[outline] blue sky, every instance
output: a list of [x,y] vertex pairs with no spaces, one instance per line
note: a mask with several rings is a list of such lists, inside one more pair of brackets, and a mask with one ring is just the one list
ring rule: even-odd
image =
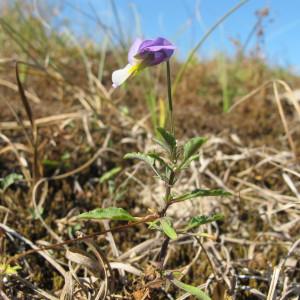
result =
[[[120,18],[121,30],[126,38],[142,35],[147,38],[153,38],[159,36],[163,36],[175,43],[178,49],[177,54],[180,58],[184,58],[194,45],[198,42],[209,27],[227,11],[239,2],[234,0],[114,0]],[[263,52],[270,63],[286,66],[291,66],[300,73],[300,41],[299,37],[300,25],[300,0],[251,0],[227,19],[209,38],[198,54],[201,57],[208,57],[219,51],[225,51],[230,54],[234,53],[235,47],[232,41],[237,39],[243,45],[247,39],[257,20],[254,12],[265,7],[269,7],[270,13],[263,22],[264,32],[264,42],[262,46]],[[98,18],[102,22],[119,32],[118,26],[113,13],[112,0],[63,0],[63,4],[60,10],[60,17],[70,19],[71,28],[76,34],[93,39],[101,45],[102,39],[101,29],[96,25],[95,19]],[[258,40],[253,36],[246,49],[251,51]]]

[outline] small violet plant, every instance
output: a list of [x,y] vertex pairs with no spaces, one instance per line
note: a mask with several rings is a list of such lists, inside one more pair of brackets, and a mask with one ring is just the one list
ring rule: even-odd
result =
[[208,216],[192,216],[188,222],[179,228],[174,228],[172,219],[166,215],[169,207],[183,201],[206,196],[228,196],[230,194],[220,189],[197,189],[178,195],[171,191],[177,181],[181,172],[188,167],[190,163],[199,157],[198,152],[201,146],[205,143],[206,139],[202,137],[194,137],[182,145],[176,140],[173,116],[173,109],[172,92],[169,60],[175,52],[175,46],[164,38],[160,37],[153,40],[148,40],[136,39],[129,51],[128,56],[128,64],[122,69],[113,72],[112,77],[113,87],[117,87],[124,83],[128,78],[136,75],[145,68],[154,66],[162,63],[166,63],[167,88],[168,98],[168,128],[157,128],[160,138],[154,140],[161,148],[161,152],[141,153],[129,153],[125,155],[124,159],[134,159],[141,160],[147,164],[152,170],[158,179],[163,181],[165,185],[165,192],[163,200],[164,205],[149,215],[142,217],[133,216],[123,208],[112,207],[106,208],[98,208],[80,215],[79,218],[90,220],[99,220],[104,219],[130,222],[132,226],[142,223],[148,223],[149,229],[161,231],[164,236],[159,254],[157,259],[156,270],[159,275],[159,279],[173,284],[179,288],[195,296],[199,299],[211,299],[208,295],[200,289],[184,283],[176,278],[183,276],[180,273],[166,270],[164,262],[166,257],[170,240],[178,240],[178,235],[182,235],[204,224],[222,219],[224,217],[220,214],[216,214]]

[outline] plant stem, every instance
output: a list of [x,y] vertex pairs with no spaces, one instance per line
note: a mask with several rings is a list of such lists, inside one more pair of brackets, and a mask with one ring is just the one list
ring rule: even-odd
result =
[[[170,64],[168,60],[166,63],[167,80],[168,102],[169,121],[171,134],[175,136],[175,132],[173,114],[172,90],[171,79]],[[164,217],[169,206],[169,204],[168,204],[171,193],[172,186],[174,182],[174,177],[175,175],[173,169],[169,175],[168,182],[166,183],[165,190],[165,205],[162,211],[159,213],[160,217]],[[158,258],[159,269],[162,271],[164,267],[164,261],[168,251],[169,241],[170,240],[168,236],[165,236],[164,240],[162,244]],[[176,159],[176,150],[170,154],[170,158],[173,163]]]
[[172,89],[171,78],[170,65],[169,61],[166,62],[167,80],[168,98],[168,107],[170,120],[170,130],[173,135],[175,135],[174,123],[173,114],[173,110],[172,93]]
[[162,270],[163,270],[165,257],[166,257],[169,243],[169,237],[165,236],[164,240],[162,244],[160,252],[158,257],[159,269]]

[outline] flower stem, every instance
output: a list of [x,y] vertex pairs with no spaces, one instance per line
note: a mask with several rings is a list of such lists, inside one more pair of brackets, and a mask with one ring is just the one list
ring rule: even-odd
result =
[[[175,136],[175,132],[173,114],[172,91],[171,79],[170,70],[170,65],[169,61],[166,62],[167,80],[168,102],[168,114],[169,118],[170,130],[171,134]],[[166,183],[165,190],[165,205],[161,212],[159,214],[161,218],[164,217],[169,206],[169,204],[168,203],[171,195],[171,191],[174,181],[174,177],[175,175],[173,169],[169,175],[168,182]],[[164,240],[161,247],[158,259],[158,264],[160,272],[161,271],[163,271],[164,267],[164,263],[166,255],[167,255],[169,243],[169,237],[165,236]],[[173,163],[176,159],[176,149],[170,154],[170,158]]]
[[170,125],[170,130],[173,135],[175,135],[174,121],[173,116],[173,109],[172,94],[172,90],[170,66],[169,59],[166,63],[167,79],[168,98],[168,105],[169,115],[170,121],[169,119]]

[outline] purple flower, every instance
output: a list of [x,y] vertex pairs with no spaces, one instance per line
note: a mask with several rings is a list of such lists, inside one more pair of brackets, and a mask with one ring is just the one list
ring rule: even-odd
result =
[[156,65],[168,60],[173,54],[176,47],[167,40],[160,37],[153,40],[148,40],[136,39],[132,45],[129,51],[128,56],[128,64],[122,69],[113,72],[112,77],[113,87],[116,87],[120,85],[124,82],[131,76],[136,74],[142,70],[147,67]]

